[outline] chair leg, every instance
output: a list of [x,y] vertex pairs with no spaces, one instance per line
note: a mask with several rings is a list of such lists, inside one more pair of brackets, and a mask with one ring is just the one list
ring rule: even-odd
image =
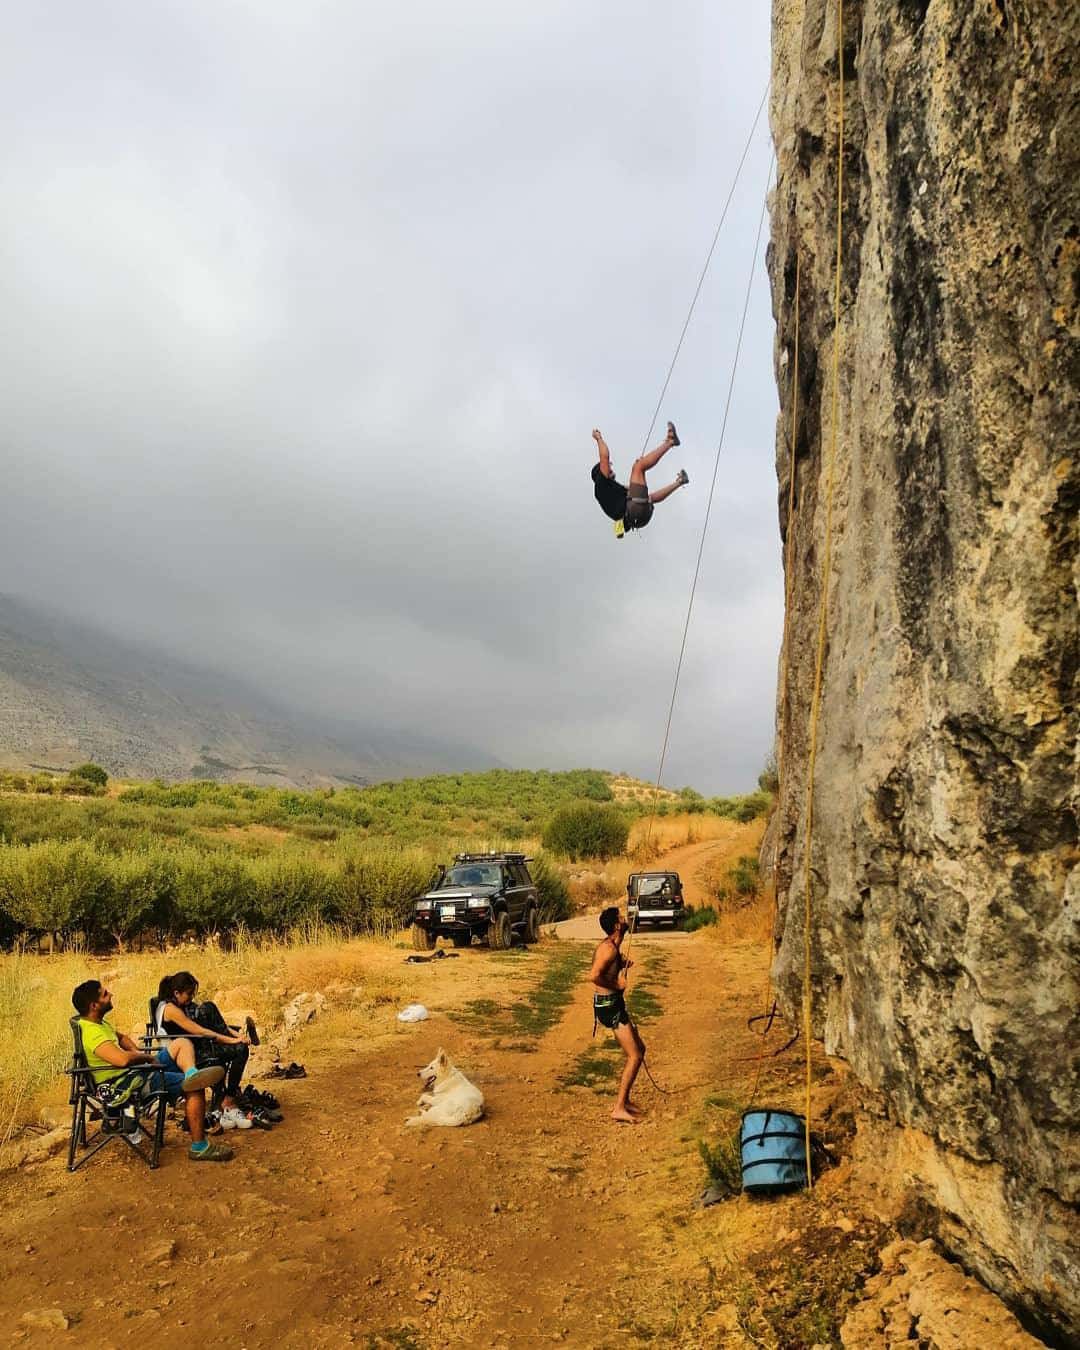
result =
[[68,1171],[74,1171],[76,1153],[80,1143],[85,1144],[85,1097],[80,1094],[77,1098],[73,1108],[72,1127],[68,1155]]
[[151,1143],[151,1155],[150,1164],[151,1168],[157,1168],[160,1151],[163,1145],[165,1122],[168,1109],[167,1099],[163,1096],[158,1099],[154,1134]]

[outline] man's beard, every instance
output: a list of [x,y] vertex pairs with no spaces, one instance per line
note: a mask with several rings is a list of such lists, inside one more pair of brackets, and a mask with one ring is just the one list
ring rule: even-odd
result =
[[110,999],[101,1005],[101,1011],[103,1016],[113,1010],[113,1005]]

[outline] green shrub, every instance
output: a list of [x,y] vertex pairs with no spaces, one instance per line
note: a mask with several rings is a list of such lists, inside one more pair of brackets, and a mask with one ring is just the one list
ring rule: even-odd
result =
[[105,769],[93,762],[86,762],[70,770],[69,777],[84,780],[89,783],[102,787],[106,786],[108,779],[108,774]]
[[23,931],[32,936],[47,934],[67,935],[77,930],[91,929],[108,884],[107,872],[100,856],[84,843],[51,841],[0,849],[0,907]]
[[258,927],[278,932],[304,924],[321,924],[334,915],[336,906],[337,874],[327,864],[301,856],[278,853],[271,856],[253,860],[250,867],[255,893],[255,904],[252,922]]
[[758,858],[753,855],[744,855],[731,864],[719,880],[714,877],[711,884],[717,899],[722,902],[745,902],[755,896],[758,892],[760,880]]
[[698,1141],[698,1149],[710,1183],[732,1195],[738,1194],[742,1187],[741,1151],[739,1133],[722,1136],[712,1147],[705,1138]]
[[727,872],[736,895],[743,897],[748,897],[754,895],[758,889],[759,879],[759,863],[757,857],[752,855],[744,855],[737,860]]
[[163,849],[150,852],[130,852],[108,859],[107,866],[108,878],[95,919],[95,927],[122,945],[151,928],[160,933],[167,933],[176,925],[177,885],[177,856]]
[[556,922],[572,917],[572,907],[569,890],[565,881],[553,863],[540,853],[530,864],[530,872],[539,892],[539,909],[541,922],[546,923]]
[[251,923],[256,914],[256,889],[250,868],[237,858],[224,853],[203,853],[190,848],[179,853],[176,875],[176,907],[178,924],[182,930],[190,930],[201,936]]
[[429,858],[415,851],[408,853],[387,848],[356,851],[344,856],[337,878],[337,903],[335,916],[352,932],[368,932],[385,927],[400,927],[411,917],[413,900],[429,886],[436,870]]
[[684,931],[691,932],[701,928],[715,925],[719,919],[716,909],[710,906],[700,908],[688,907],[683,922]]
[[546,850],[574,861],[585,859],[607,859],[625,851],[630,826],[625,816],[611,807],[584,803],[578,803],[555,811],[543,833],[543,845]]
[[766,815],[771,807],[773,798],[769,792],[759,791],[749,794],[727,798],[716,797],[709,800],[706,804],[708,810],[721,817],[745,823]]

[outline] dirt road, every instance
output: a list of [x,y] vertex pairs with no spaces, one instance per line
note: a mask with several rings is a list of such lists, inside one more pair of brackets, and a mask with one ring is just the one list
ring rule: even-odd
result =
[[[42,1345],[66,1338],[31,1321],[67,1319],[70,1343],[99,1347],[209,1339],[226,1346],[536,1346],[557,1343],[601,1347],[663,1339],[674,1345],[746,1344],[738,1326],[738,1282],[746,1259],[782,1225],[807,1221],[812,1197],[784,1198],[765,1210],[740,1198],[701,1212],[690,1206],[707,1181],[696,1145],[717,1111],[746,1099],[758,1045],[745,1020],[762,1007],[767,956],[760,942],[723,943],[710,931],[674,939],[636,935],[633,996],[655,1078],[670,1096],[641,1083],[642,1124],[618,1128],[607,1118],[618,1056],[592,1030],[589,990],[582,978],[595,938],[594,919],[584,944],[573,927],[520,954],[471,949],[458,960],[417,967],[414,995],[433,1009],[429,1022],[401,1027],[388,1007],[379,1037],[355,1041],[346,1018],[294,1045],[310,1077],[281,1087],[288,1120],[270,1134],[231,1136],[239,1156],[225,1167],[190,1166],[171,1126],[160,1170],[152,1174],[114,1148],[72,1177],[58,1158],[3,1181],[0,1276],[7,1330],[16,1344]],[[487,1118],[468,1129],[415,1132],[402,1127],[418,1092],[416,1070],[441,1044],[487,1094]],[[713,840],[668,853],[663,865],[680,869],[693,902],[696,872],[718,845]],[[798,1062],[768,1060],[762,1091],[797,1098]],[[472,998],[480,969],[500,995]]]

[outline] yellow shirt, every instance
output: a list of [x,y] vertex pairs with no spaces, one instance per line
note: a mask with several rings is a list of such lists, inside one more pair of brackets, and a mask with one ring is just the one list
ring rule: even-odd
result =
[[111,1064],[97,1053],[97,1047],[106,1042],[111,1042],[119,1046],[118,1034],[112,1026],[105,1021],[95,1023],[80,1016],[79,1023],[84,1051],[88,1065],[94,1072],[95,1081],[101,1083],[115,1078],[124,1072],[124,1069]]

